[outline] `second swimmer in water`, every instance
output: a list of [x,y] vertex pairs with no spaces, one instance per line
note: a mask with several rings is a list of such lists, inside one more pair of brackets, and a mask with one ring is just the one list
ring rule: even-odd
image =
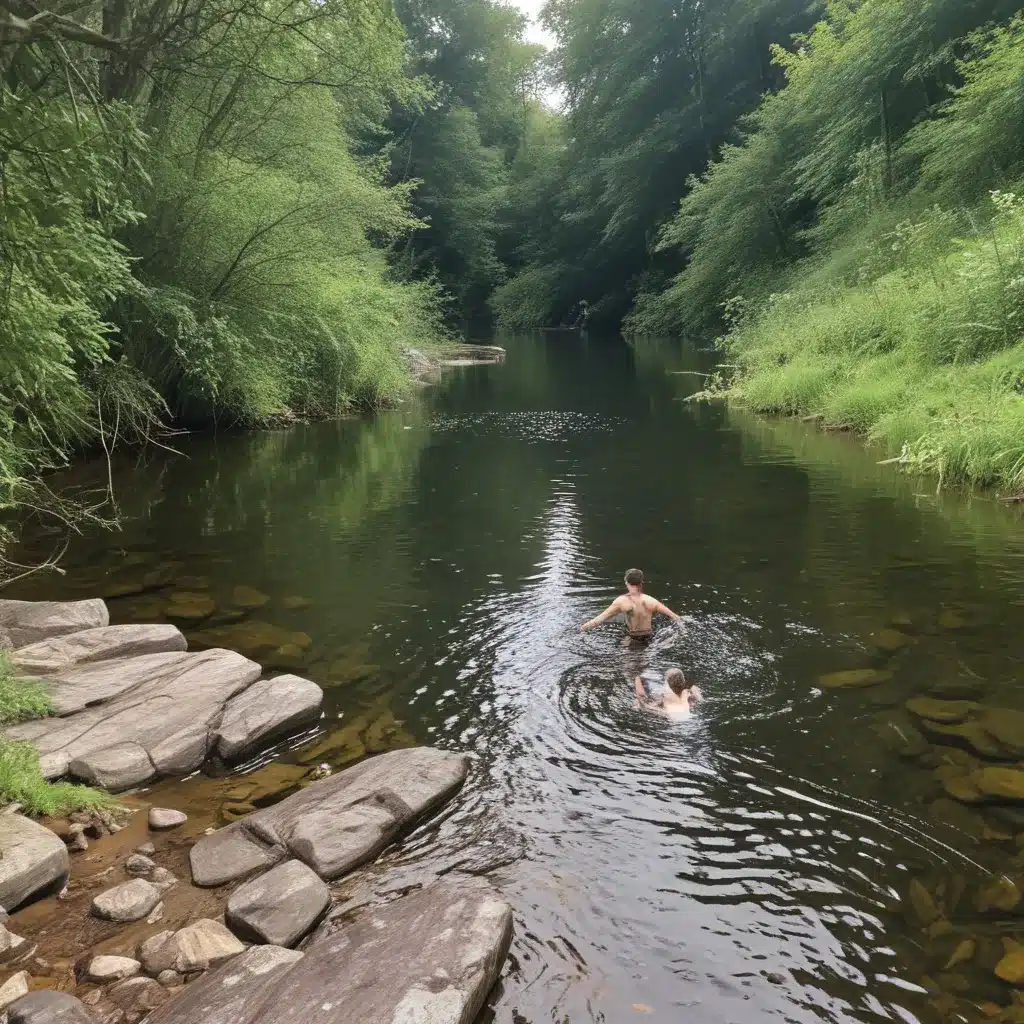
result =
[[635,687],[639,705],[647,710],[663,712],[673,717],[688,717],[703,697],[699,687],[687,683],[682,670],[675,668],[669,670],[665,676],[665,689],[662,697],[651,697],[648,693],[641,677],[635,679]]
[[644,577],[640,569],[630,569],[625,575],[624,581],[627,587],[627,593],[619,597],[602,613],[582,625],[581,632],[585,632],[620,614],[626,615],[627,631],[626,644],[645,644],[653,637],[652,620],[654,613],[661,613],[676,621],[680,621],[680,616],[655,599],[643,593]]

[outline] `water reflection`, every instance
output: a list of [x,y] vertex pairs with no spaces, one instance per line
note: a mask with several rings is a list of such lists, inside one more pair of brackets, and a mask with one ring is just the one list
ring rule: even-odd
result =
[[[973,1019],[973,1004],[1011,997],[991,971],[1014,924],[975,911],[974,894],[992,871],[1018,871],[1014,824],[948,798],[940,777],[950,767],[929,743],[911,753],[899,744],[916,728],[902,703],[925,690],[1022,708],[1021,541],[1013,522],[990,507],[919,497],[920,484],[878,469],[870,456],[839,440],[679,401],[700,386],[707,357],[681,346],[521,339],[503,366],[460,371],[445,387],[380,418],[261,435],[195,439],[181,458],[122,468],[121,494],[133,522],[122,538],[88,538],[74,553],[67,581],[41,584],[49,595],[128,583],[155,571],[159,585],[111,601],[116,619],[160,616],[172,590],[204,586],[228,627],[234,622],[233,588],[242,583],[267,594],[266,605],[237,619],[310,636],[297,667],[329,688],[322,733],[272,752],[283,764],[344,763],[389,746],[426,741],[472,752],[475,765],[463,796],[387,859],[388,872],[352,881],[353,892],[396,892],[434,872],[486,872],[517,908],[515,949],[489,1017],[500,1022],[747,1021],[769,1014],[790,1021]],[[683,629],[662,628],[642,658],[624,653],[614,626],[581,637],[577,626],[607,604],[631,564],[646,569],[655,595],[686,615]],[[630,680],[638,669],[657,676],[678,663],[709,697],[694,719],[673,723],[637,709]],[[886,670],[891,681],[863,690],[823,690],[821,673],[863,666]],[[911,920],[906,899],[911,879],[923,879],[939,918]],[[909,640],[891,651],[877,645],[886,628]],[[967,936],[975,943],[968,963],[950,963]]]

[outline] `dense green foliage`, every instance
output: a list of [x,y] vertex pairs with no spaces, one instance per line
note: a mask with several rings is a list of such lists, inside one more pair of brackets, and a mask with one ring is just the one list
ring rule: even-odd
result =
[[387,0],[95,0],[41,10],[24,0],[0,2],[0,272],[0,512],[42,509],[72,524],[96,506],[57,502],[39,476],[85,446],[159,438],[163,423],[263,423],[276,418],[333,416],[357,406],[375,406],[399,396],[409,384],[404,349],[436,346],[456,318],[480,310],[504,271],[496,250],[504,183],[530,108],[538,49],[522,43],[522,16],[494,0],[463,0],[394,10]]
[[492,299],[500,324],[517,328],[571,323],[583,306],[593,327],[624,325],[631,334],[702,334],[729,328],[724,343],[740,370],[731,393],[761,410],[817,413],[868,433],[909,465],[952,478],[1024,487],[1024,330],[1019,302],[1021,211],[1012,193],[1024,170],[1024,26],[1018,0],[832,0],[819,4],[773,0],[643,3],[638,0],[549,0],[545,15],[559,42],[554,62],[567,107],[510,197],[519,234],[517,274]]
[[[19,802],[27,813],[41,815],[59,815],[83,808],[111,807],[114,801],[108,796],[83,786],[65,783],[49,783],[41,776],[38,751],[30,744],[17,742],[0,737],[0,803]],[[44,684],[15,677],[8,657],[0,651],[0,727],[51,714],[52,706]]]

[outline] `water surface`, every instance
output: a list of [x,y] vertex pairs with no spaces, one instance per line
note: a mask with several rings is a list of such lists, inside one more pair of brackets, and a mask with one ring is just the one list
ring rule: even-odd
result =
[[[298,667],[327,688],[327,714],[311,744],[287,744],[272,755],[285,762],[346,764],[361,754],[416,741],[471,752],[474,765],[465,791],[443,815],[388,858],[392,879],[464,871],[486,874],[516,909],[516,941],[488,1018],[502,1022],[742,1021],[973,1020],[982,1001],[1010,1002],[1010,989],[991,974],[1006,936],[1024,932],[1013,917],[977,912],[973,894],[994,872],[1019,873],[1014,814],[981,812],[948,800],[936,775],[943,750],[901,759],[883,728],[909,695],[964,685],[987,703],[1024,709],[1023,546],[1018,520],[985,499],[936,498],[929,483],[899,477],[849,440],[681,400],[700,385],[711,358],[677,343],[640,345],[559,338],[509,340],[506,365],[455,370],[442,385],[380,417],[274,432],[185,439],[181,456],[116,467],[127,530],[83,538],[70,552],[67,579],[25,583],[26,596],[82,594],[163,571],[171,589],[203,588],[225,606],[235,585],[253,586],[271,598],[252,618],[313,638]],[[631,565],[646,570],[651,592],[685,616],[684,629],[662,628],[642,656],[622,650],[620,625],[581,636],[577,627],[611,601]],[[672,723],[637,708],[630,679],[639,672],[654,681],[678,664],[709,698],[693,720]],[[902,901],[912,877],[923,879],[951,922],[929,934]],[[893,671],[891,683],[850,692],[822,690],[820,674],[864,665]],[[111,600],[116,622],[160,617],[166,589]],[[873,650],[871,635],[895,622],[913,643],[890,658]],[[971,961],[948,966],[952,950],[967,936],[976,939]]]

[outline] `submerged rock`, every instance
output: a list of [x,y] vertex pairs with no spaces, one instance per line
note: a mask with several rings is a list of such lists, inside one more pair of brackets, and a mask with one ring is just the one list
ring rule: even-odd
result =
[[923,883],[917,879],[912,879],[908,888],[907,901],[914,922],[921,927],[926,927],[941,917],[941,912],[933,897]]
[[160,891],[145,879],[135,878],[98,894],[92,901],[92,912],[98,917],[118,922],[132,922],[146,917],[160,901]]
[[268,868],[290,856],[305,862],[323,878],[331,881],[378,855],[385,847],[414,826],[425,815],[440,807],[464,784],[469,762],[464,755],[423,747],[383,754],[311,785],[270,808],[259,811],[200,840],[189,853],[193,879],[198,886],[214,887]]
[[938,723],[949,724],[962,722],[979,706],[967,701],[961,701],[943,700],[932,697],[916,697],[906,701],[906,707],[909,712],[919,718]]
[[1000,875],[993,878],[980,888],[975,900],[975,907],[979,913],[986,913],[992,910],[1007,912],[1014,910],[1020,903],[1022,898],[1021,890],[1018,882],[1004,875]]
[[77,666],[56,676],[49,686],[54,704],[65,717],[39,720],[7,729],[6,736],[31,742],[40,750],[42,773],[49,779],[70,772],[80,778],[117,790],[163,775],[185,775],[201,766],[207,757],[215,728],[226,703],[260,677],[260,666],[231,651],[215,650],[197,654],[182,652],[155,654]]
[[892,673],[888,671],[870,668],[861,668],[829,673],[819,677],[819,684],[825,689],[850,688],[858,688],[872,686],[885,682],[892,678]]
[[260,744],[281,736],[301,726],[317,720],[323,700],[323,692],[315,683],[294,675],[284,675],[271,679],[258,681],[228,703],[217,731],[217,753],[226,760],[236,760]]
[[240,585],[233,588],[232,595],[232,603],[237,607],[248,610],[254,610],[262,607],[269,603],[270,597],[266,594],[250,586]]
[[284,947],[293,946],[311,930],[330,905],[330,891],[314,871],[299,861],[291,860],[279,865],[258,878],[243,885],[232,894],[227,904],[226,919],[228,924],[242,939]]
[[187,645],[184,637],[174,625],[118,625],[99,627],[41,641],[18,650],[12,661],[15,669],[22,674],[43,674],[60,672],[75,665],[118,658],[186,650]]
[[0,600],[0,628],[16,649],[47,639],[80,631],[109,625],[109,614],[105,603],[97,598],[83,601],[69,602]]
[[871,635],[871,641],[874,647],[884,654],[893,654],[915,642],[912,638],[894,628],[882,628]]
[[282,603],[283,607],[289,610],[303,610],[312,606],[313,601],[305,597],[294,595],[296,596],[287,596],[283,598]]
[[224,647],[237,651],[256,660],[263,660],[282,646],[293,644],[306,651],[313,643],[308,634],[286,630],[273,624],[254,619],[205,629],[190,633],[190,639],[195,646],[206,648]]
[[0,814],[0,906],[6,911],[10,911],[35,894],[62,886],[66,882],[70,869],[70,858],[65,844],[54,832],[19,814]]
[[370,1024],[472,1024],[500,972],[512,935],[512,909],[483,883],[439,883],[379,908],[366,909],[353,923],[325,922],[302,954],[260,946],[189,986],[179,998],[161,1008],[149,1020],[149,1024],[295,1024],[336,1024],[340,1020]]
[[997,800],[1024,801],[1024,769],[996,766],[986,766],[970,774],[970,781],[983,797]]
[[1024,983],[1024,947],[1011,940],[1006,940],[1005,944],[1007,948],[1004,955],[997,964],[994,972],[998,978],[1010,984],[1017,985]]
[[873,724],[872,729],[880,738],[887,748],[902,757],[918,758],[928,750],[928,742],[906,714],[898,713],[886,713],[879,716]]
[[175,621],[194,622],[202,621],[212,615],[216,610],[216,603],[210,595],[202,592],[175,592],[170,595],[168,602],[164,609],[164,616]]

